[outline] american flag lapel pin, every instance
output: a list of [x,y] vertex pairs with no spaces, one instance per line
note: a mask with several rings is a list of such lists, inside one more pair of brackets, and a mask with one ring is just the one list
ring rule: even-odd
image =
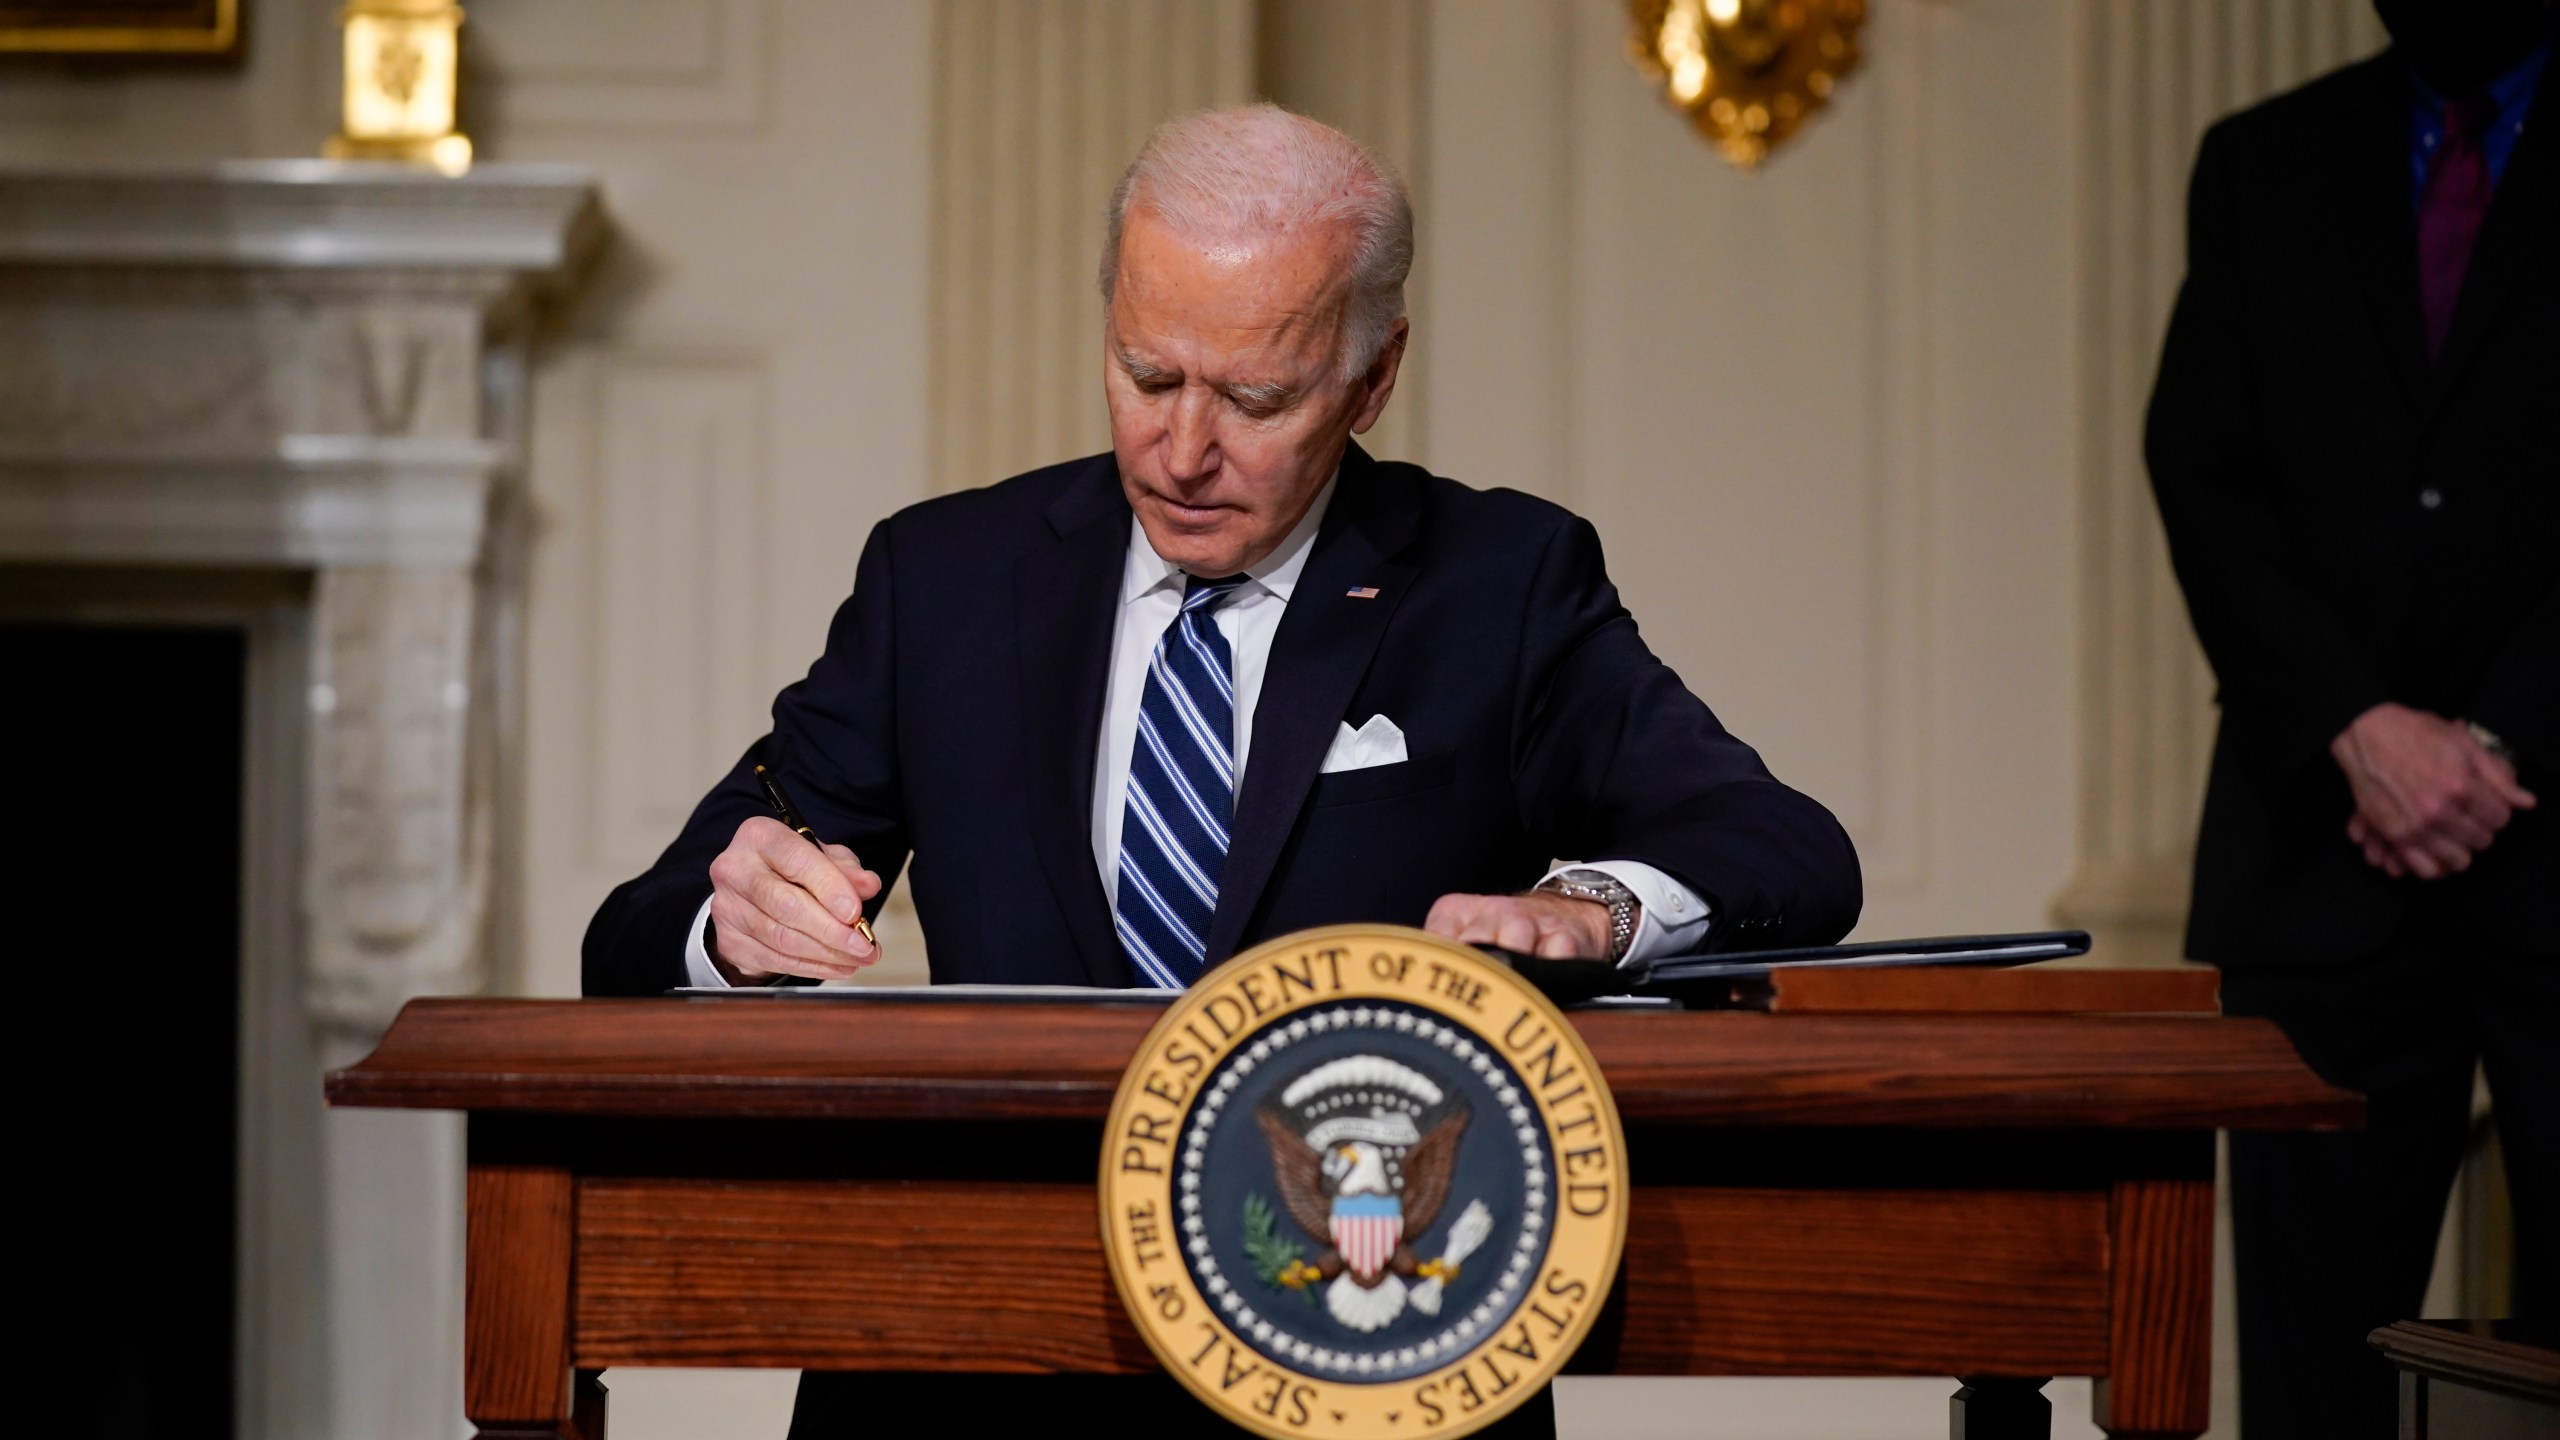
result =
[[1377,598],[1380,593],[1379,587],[1369,586],[1352,587],[1347,592],[1347,597],[1364,600]]

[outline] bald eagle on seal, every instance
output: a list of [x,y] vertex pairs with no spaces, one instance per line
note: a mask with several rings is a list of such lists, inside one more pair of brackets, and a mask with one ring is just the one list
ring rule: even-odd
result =
[[1418,1070],[1379,1055],[1356,1055],[1324,1063],[1298,1077],[1254,1113],[1272,1154],[1275,1180],[1288,1215],[1321,1248],[1313,1265],[1293,1260],[1276,1282],[1295,1289],[1323,1282],[1326,1308],[1338,1322],[1366,1334],[1393,1322],[1409,1301],[1427,1313],[1437,1313],[1443,1283],[1490,1230],[1490,1218],[1480,1201],[1470,1205],[1453,1231],[1447,1252],[1434,1261],[1418,1258],[1408,1241],[1429,1231],[1449,1196],[1460,1141],[1469,1119],[1468,1107]]

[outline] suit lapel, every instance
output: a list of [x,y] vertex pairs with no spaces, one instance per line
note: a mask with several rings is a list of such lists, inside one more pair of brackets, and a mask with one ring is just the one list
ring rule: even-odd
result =
[[1105,456],[1046,512],[1058,543],[1025,556],[1017,565],[1015,579],[1032,837],[1090,983],[1110,988],[1131,984],[1090,847],[1092,781],[1131,518],[1109,457]]
[[[1275,636],[1260,691],[1217,904],[1205,946],[1211,965],[1232,955],[1269,882],[1332,739],[1417,568],[1392,559],[1410,543],[1419,521],[1422,489],[1409,468],[1379,466],[1354,444],[1347,450],[1336,494]],[[1351,598],[1353,587],[1375,587],[1375,598]]]
[[2423,406],[2431,384],[2417,279],[2416,225],[2409,190],[2409,125],[2406,80],[2395,52],[2366,61],[2365,92],[2350,108],[2352,130],[2340,179],[2344,193],[2345,233],[2366,305],[2390,371],[2412,409]]
[[2541,131],[2560,110],[2547,96],[2555,85],[2555,75],[2547,70],[2531,110],[2546,117],[2544,122],[2529,122],[2510,157],[2477,240],[2439,363],[2434,368],[2425,408],[2431,417],[2457,382],[2503,310],[2505,297],[2536,256],[2547,256],[2554,240],[2549,234],[2560,182],[2554,179],[2553,141]]

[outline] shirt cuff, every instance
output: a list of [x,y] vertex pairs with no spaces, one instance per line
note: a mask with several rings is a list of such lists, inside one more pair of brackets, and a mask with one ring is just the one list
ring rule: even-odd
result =
[[1631,891],[1639,902],[1638,921],[1627,952],[1619,963],[1624,966],[1693,948],[1702,937],[1713,910],[1706,900],[1668,874],[1644,862],[1622,859],[1559,864],[1541,880],[1572,870],[1591,870],[1607,875]]
[[707,951],[704,939],[711,908],[711,900],[707,897],[689,926],[685,957],[688,984],[696,988],[733,988]]

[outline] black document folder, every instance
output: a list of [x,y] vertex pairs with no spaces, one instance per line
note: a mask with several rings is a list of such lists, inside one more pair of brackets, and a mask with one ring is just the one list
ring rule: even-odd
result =
[[1842,969],[1923,966],[2015,966],[2087,953],[2091,938],[2082,930],[1877,941],[1848,945],[1666,956],[1629,967],[1611,967],[1587,961],[1549,960],[1502,951],[1492,951],[1559,1003],[1608,1002],[1615,997],[1674,1002],[1693,1008],[1746,1008],[1767,1003],[1767,979],[1778,970],[1804,968]]
[[[1558,1003],[1643,1008],[1766,1008],[1769,975],[1790,968],[1846,969],[1915,966],[2014,966],[2087,953],[2091,938],[2081,930],[1867,942],[1851,945],[1667,956],[1626,968],[1588,960],[1553,960],[1482,946]],[[788,985],[726,989],[677,988],[666,993],[689,997],[759,997],[768,999],[974,1001],[1164,1005],[1181,992],[1169,990],[987,985],[813,987]]]

